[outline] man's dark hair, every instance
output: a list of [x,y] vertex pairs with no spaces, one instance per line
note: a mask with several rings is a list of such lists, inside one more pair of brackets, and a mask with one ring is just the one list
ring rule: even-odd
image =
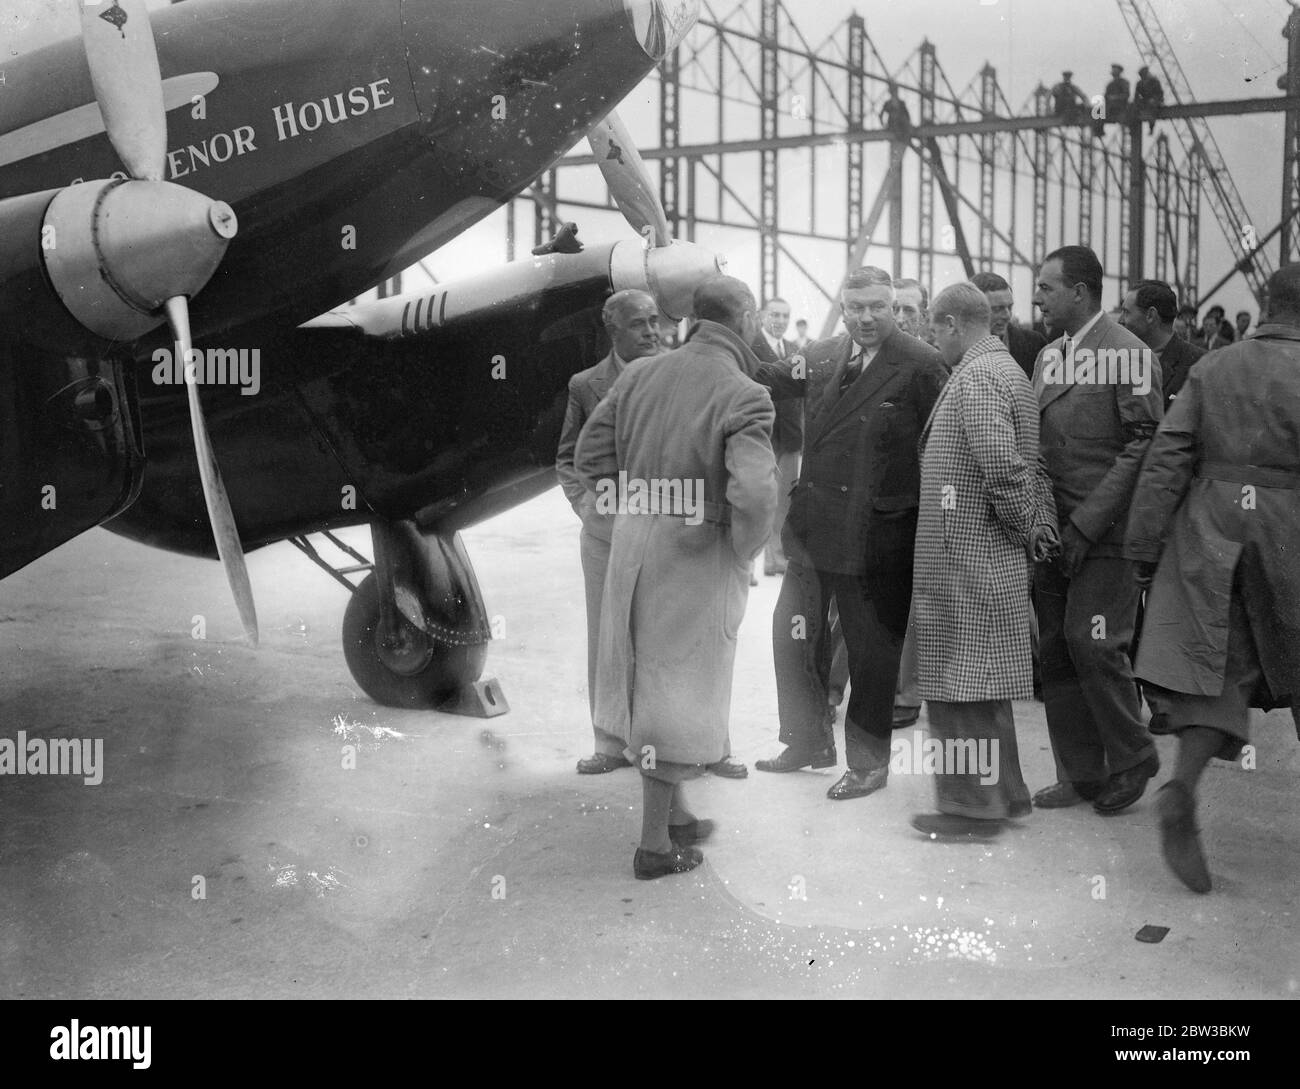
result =
[[745,312],[754,310],[755,304],[753,294],[744,282],[732,276],[718,275],[705,280],[696,288],[693,298],[693,311],[696,319],[714,321],[739,333]]
[[1155,280],[1142,280],[1132,286],[1135,293],[1135,302],[1138,309],[1144,312],[1151,308],[1155,309],[1162,325],[1170,325],[1180,312],[1177,303],[1177,295],[1167,282]]
[[1225,314],[1225,310],[1223,306],[1216,304],[1208,309],[1206,313],[1206,319],[1210,318],[1217,313],[1221,321]]
[[1179,307],[1177,313],[1179,316],[1190,315],[1194,322],[1197,314],[1197,308],[1190,304],[1185,303]]
[[1251,312],[1247,310],[1239,310],[1234,317],[1239,318],[1244,315],[1249,318],[1253,317],[1252,316]]
[[1102,296],[1104,275],[1102,266],[1096,254],[1091,248],[1083,246],[1064,246],[1048,254],[1044,259],[1044,264],[1052,260],[1060,260],[1063,277],[1068,285],[1082,284],[1088,289],[1093,302],[1099,302]]
[[973,284],[986,294],[996,291],[1011,290],[1009,283],[1001,276],[994,272],[987,271],[977,273],[968,281]]
[[921,310],[928,310],[929,304],[929,298],[928,293],[923,285],[918,280],[910,278],[898,278],[893,280],[893,286],[896,291],[902,289],[916,288],[920,291],[921,299]]
[[789,303],[784,299],[779,296],[775,296],[768,299],[763,303],[762,310],[766,311],[773,303],[779,303],[788,307],[789,307]]

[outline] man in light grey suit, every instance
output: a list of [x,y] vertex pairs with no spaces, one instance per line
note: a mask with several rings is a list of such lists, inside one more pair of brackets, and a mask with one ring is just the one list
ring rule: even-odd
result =
[[1101,311],[1102,269],[1094,252],[1084,246],[1066,246],[1048,255],[1039,271],[1034,300],[1055,339],[1041,350],[1033,379],[1040,406],[1040,442],[1059,518],[1061,554],[1057,561],[1035,567],[1035,597],[1039,618],[1043,697],[1059,782],[1035,794],[1034,804],[1048,809],[1090,800],[1098,814],[1117,814],[1136,802],[1159,767],[1152,739],[1141,722],[1138,695],[1129,657],[1139,596],[1131,562],[1123,557],[1124,534],[1139,468],[1162,415],[1161,371],[1148,346]]
[[[586,600],[588,656],[588,690],[595,742],[594,754],[577,762],[579,774],[599,774],[630,766],[622,754],[625,742],[596,723],[595,703],[597,653],[601,610],[615,516],[597,512],[594,493],[589,491],[575,470],[574,455],[579,432],[629,362],[660,353],[659,307],[653,296],[638,290],[624,290],[609,297],[601,314],[613,348],[602,362],[571,377],[569,384],[569,400],[556,459],[557,476],[566,497],[582,521],[580,548]],[[728,751],[724,759],[708,768],[714,774],[730,778],[746,778],[745,764],[732,760]]]
[[588,690],[595,740],[595,754],[578,762],[579,774],[599,774],[631,765],[622,755],[623,741],[604,730],[595,722],[596,664],[600,618],[614,518],[596,511],[594,494],[588,490],[574,469],[574,450],[583,425],[629,362],[660,352],[659,307],[651,295],[632,289],[613,294],[606,302],[602,315],[613,349],[600,363],[570,378],[568,407],[557,452],[556,470],[563,492],[582,522],[580,553],[584,576],[587,619],[588,665]]

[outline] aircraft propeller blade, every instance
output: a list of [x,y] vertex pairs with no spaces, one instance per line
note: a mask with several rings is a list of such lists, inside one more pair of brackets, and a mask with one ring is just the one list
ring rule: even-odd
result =
[[630,225],[656,247],[668,246],[671,241],[666,215],[641,157],[628,131],[616,112],[611,112],[604,120],[589,131],[589,143],[614,200]]
[[192,346],[187,298],[176,296],[166,300],[165,307],[178,358],[185,367],[185,378],[194,443],[205,499],[217,546],[245,631],[253,645],[257,646],[259,636],[255,605],[241,542],[216,458],[209,437],[198,393],[197,376],[190,361]]
[[163,181],[166,151],[166,118],[161,75],[152,29],[145,0],[81,0],[82,37],[95,93],[110,141],[132,179],[154,181]]

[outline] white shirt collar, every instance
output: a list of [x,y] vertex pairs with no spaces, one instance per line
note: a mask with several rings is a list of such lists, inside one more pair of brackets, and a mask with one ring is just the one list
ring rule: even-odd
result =
[[769,346],[776,355],[780,358],[782,351],[781,338],[773,337],[765,328],[761,328],[762,335]]
[[1071,339],[1076,345],[1088,332],[1098,321],[1102,315],[1103,311],[1099,309],[1093,317],[1075,333],[1071,335]]

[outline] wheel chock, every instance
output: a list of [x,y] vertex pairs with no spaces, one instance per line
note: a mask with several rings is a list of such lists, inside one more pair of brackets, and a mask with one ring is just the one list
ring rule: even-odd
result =
[[500,684],[493,674],[460,688],[457,693],[438,706],[437,710],[442,713],[462,715],[468,717],[491,718],[507,713],[510,708]]

